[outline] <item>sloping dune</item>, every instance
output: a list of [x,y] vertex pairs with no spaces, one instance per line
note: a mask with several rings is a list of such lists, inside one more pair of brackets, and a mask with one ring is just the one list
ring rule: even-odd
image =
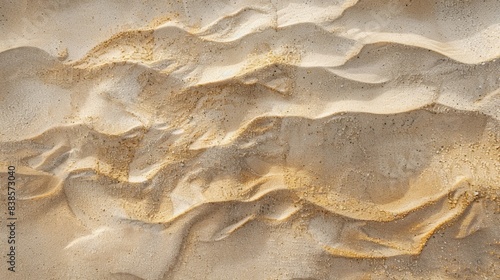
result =
[[[0,87],[0,154],[1,202],[2,254],[6,256],[0,270],[0,279],[495,279],[499,277],[500,237],[500,1],[413,1],[409,0],[281,1],[248,0],[228,1],[84,1],[17,1],[0,5]],[[12,165],[15,169],[15,201],[6,190]],[[9,241],[12,231],[7,230],[12,216],[16,216],[15,249]],[[8,262],[11,250],[16,254],[14,264]],[[14,200],[15,215],[9,213]]]

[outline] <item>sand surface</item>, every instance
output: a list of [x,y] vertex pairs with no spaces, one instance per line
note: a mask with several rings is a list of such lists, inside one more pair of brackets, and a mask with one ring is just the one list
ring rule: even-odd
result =
[[[0,279],[500,279],[500,0],[399,0],[357,0],[111,1],[85,0],[1,1],[0,6],[0,250],[2,256]],[[10,245],[9,217],[15,217],[15,272],[9,271]],[[8,197],[9,166],[15,167],[15,200]],[[15,215],[7,209],[15,201]]]

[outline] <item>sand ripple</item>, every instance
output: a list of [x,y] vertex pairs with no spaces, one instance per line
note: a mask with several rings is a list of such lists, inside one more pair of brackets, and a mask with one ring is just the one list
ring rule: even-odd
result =
[[[361,278],[363,267],[344,272],[341,259],[381,259],[432,254],[440,249],[429,240],[440,232],[448,232],[450,244],[482,233],[487,246],[498,246],[498,197],[500,190],[500,30],[498,1],[376,1],[290,1],[215,1],[207,6],[191,0],[159,5],[131,4],[130,10],[92,0],[85,4],[62,1],[48,10],[48,16],[62,20],[37,24],[37,9],[8,6],[9,16],[25,9],[26,21],[9,20],[5,28],[9,37],[0,44],[0,84],[4,90],[1,99],[0,166],[16,165],[20,177],[18,194],[27,229],[41,233],[22,232],[31,253],[51,247],[54,255],[40,257],[60,265],[58,269],[39,270],[39,275],[62,278],[83,275],[97,279],[194,279],[201,274],[211,279],[248,279],[314,277],[325,280],[331,272],[320,262],[333,262],[341,277]],[[82,29],[80,37],[60,31],[66,14],[91,14],[74,10],[84,6],[93,12],[102,9],[134,18],[107,18],[96,12],[97,21]],[[282,262],[275,269],[251,258]],[[494,258],[482,259],[481,273],[486,273]],[[217,262],[240,267],[225,273]],[[259,267],[250,278],[245,264]],[[196,255],[205,257],[208,271]],[[447,275],[439,267],[433,275]],[[299,265],[302,260],[309,262],[307,269]],[[91,31],[97,24],[105,30]]]

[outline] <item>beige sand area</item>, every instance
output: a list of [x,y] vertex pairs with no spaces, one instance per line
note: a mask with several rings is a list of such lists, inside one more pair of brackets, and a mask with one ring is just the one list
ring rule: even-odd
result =
[[[498,279],[500,275],[500,1],[494,0],[357,0],[111,1],[85,0],[5,1],[0,1],[0,252],[2,256],[0,279]],[[16,167],[16,273],[8,271],[8,170],[9,165]]]

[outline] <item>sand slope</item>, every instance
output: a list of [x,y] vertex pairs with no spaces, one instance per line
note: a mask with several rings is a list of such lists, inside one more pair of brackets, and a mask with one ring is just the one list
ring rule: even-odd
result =
[[[0,178],[6,178],[9,164],[17,167],[18,233],[18,270],[12,279],[249,279],[493,279],[499,276],[500,139],[500,1],[254,1],[178,1],[122,4],[115,1],[61,1],[20,1],[0,6],[2,17],[0,49]],[[0,273],[12,278],[5,266]],[[3,193],[1,207],[8,208]],[[7,252],[5,241],[0,248]]]

